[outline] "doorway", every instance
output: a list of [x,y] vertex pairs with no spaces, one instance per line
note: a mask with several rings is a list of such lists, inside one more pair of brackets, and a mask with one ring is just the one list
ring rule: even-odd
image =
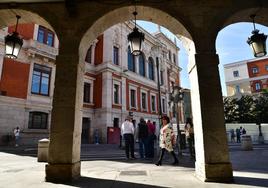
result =
[[84,144],[89,144],[90,142],[90,128],[91,122],[90,118],[84,117],[83,116],[82,123],[82,128],[81,143]]

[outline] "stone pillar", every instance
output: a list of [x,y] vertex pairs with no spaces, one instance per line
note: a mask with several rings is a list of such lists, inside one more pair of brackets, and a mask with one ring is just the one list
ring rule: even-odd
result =
[[78,38],[62,37],[60,52],[56,59],[56,73],[52,115],[50,135],[49,154],[48,163],[46,166],[46,181],[53,182],[66,182],[74,179],[80,177],[80,154],[81,136],[82,114],[81,107],[82,109],[83,85],[84,63],[79,63],[78,48]]
[[229,158],[229,154],[224,119],[223,102],[220,83],[218,67],[219,62],[218,55],[214,53],[200,53],[195,55],[196,63],[190,70],[191,92],[191,97],[195,136],[196,164],[196,176],[200,179],[204,181],[228,182],[233,180],[232,167]]

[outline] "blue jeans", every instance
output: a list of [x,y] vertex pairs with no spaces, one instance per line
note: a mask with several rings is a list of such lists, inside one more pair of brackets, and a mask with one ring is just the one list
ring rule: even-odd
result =
[[144,158],[144,153],[146,158],[148,157],[148,138],[142,138],[140,139],[139,140],[139,150],[140,158]]
[[148,156],[149,158],[153,158],[154,156],[154,145],[155,135],[153,134],[151,135],[149,135],[148,140]]

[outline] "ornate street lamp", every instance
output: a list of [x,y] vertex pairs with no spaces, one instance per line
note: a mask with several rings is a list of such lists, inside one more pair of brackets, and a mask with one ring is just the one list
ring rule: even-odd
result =
[[17,31],[18,22],[21,17],[18,15],[16,15],[17,21],[16,25],[15,30],[12,34],[8,34],[5,38],[5,55],[9,58],[16,59],[18,55],[21,48],[23,44],[23,39],[19,37],[19,35]]
[[140,54],[142,50],[141,47],[142,49],[142,43],[144,40],[144,33],[138,31],[138,28],[136,26],[136,16],[137,14],[136,9],[136,5],[135,8],[135,12],[134,10],[133,14],[135,18],[135,26],[133,30],[128,36],[128,40],[130,48],[131,53],[135,56],[141,55]]
[[260,31],[255,28],[255,23],[254,19],[256,15],[255,14],[250,16],[252,18],[253,22],[254,30],[252,32],[252,36],[248,38],[247,42],[251,47],[253,51],[255,57],[260,57],[265,56],[267,52],[266,51],[266,41],[267,35],[266,35],[262,33],[261,34],[258,32]]

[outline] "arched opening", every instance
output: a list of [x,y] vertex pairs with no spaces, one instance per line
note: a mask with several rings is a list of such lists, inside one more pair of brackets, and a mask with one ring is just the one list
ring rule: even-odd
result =
[[[250,15],[255,14],[256,29],[267,35],[268,31],[268,22],[264,19],[266,8],[257,8],[253,9],[246,9],[242,11],[239,11],[225,20],[224,25],[219,32],[216,41],[216,49],[219,56],[219,66],[222,89],[226,131],[230,156],[234,170],[234,180],[240,178],[236,176],[244,176],[250,179],[257,170],[260,173],[267,173],[267,170],[263,169],[262,166],[263,159],[261,153],[262,144],[268,139],[263,137],[263,132],[268,130],[266,122],[267,113],[264,109],[268,108],[266,104],[267,99],[266,92],[268,77],[268,71],[266,71],[266,65],[268,64],[268,60],[267,56],[255,58],[252,50],[247,41],[252,34],[253,29],[253,24]],[[253,167],[247,164],[252,162],[245,158],[238,163],[235,157],[244,155],[246,149],[249,155],[251,153],[255,153],[259,158]],[[249,138],[249,143],[245,143],[246,138]],[[246,169],[247,176],[243,171],[242,169]]]
[[[0,46],[0,81],[1,109],[2,113],[0,126],[2,131],[1,132],[0,138],[13,132],[14,126],[20,128],[20,136],[19,145],[37,145],[40,139],[49,137],[49,131],[51,127],[51,120],[52,100],[54,92],[54,85],[56,70],[56,57],[58,54],[59,41],[55,32],[51,25],[43,18],[36,13],[20,9],[2,9],[0,12],[1,19],[0,24],[0,35],[1,39]],[[23,38],[24,44],[21,49],[17,59],[10,59],[6,57],[4,52],[5,46],[4,39],[7,34],[13,32],[16,22],[16,14],[21,16],[17,30],[20,36]],[[1,138],[1,145],[12,144],[12,140],[8,143],[3,143]]]

